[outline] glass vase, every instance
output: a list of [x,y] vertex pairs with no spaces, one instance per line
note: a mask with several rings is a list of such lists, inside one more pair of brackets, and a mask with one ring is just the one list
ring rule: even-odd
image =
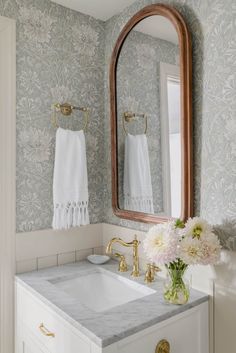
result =
[[186,278],[185,271],[186,273],[186,268],[182,270],[174,269],[167,268],[167,274],[168,274],[164,284],[164,299],[169,303],[179,305],[185,304],[188,302],[190,294],[190,281]]

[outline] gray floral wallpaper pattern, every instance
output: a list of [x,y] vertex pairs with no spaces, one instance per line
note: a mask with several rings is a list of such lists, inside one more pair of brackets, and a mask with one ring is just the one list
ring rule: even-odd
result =
[[[140,32],[133,29],[127,37],[120,53],[117,68],[117,95],[118,127],[118,145],[119,157],[118,161],[119,171],[119,204],[122,209],[124,200],[123,191],[124,157],[124,145],[125,135],[124,135],[122,118],[125,111],[130,111],[138,113],[145,113],[148,117],[148,127],[147,136],[149,151],[152,184],[154,213],[164,212],[163,208],[162,175],[161,135],[160,132],[161,128],[160,111],[160,62],[176,65],[179,59],[179,50],[178,46],[172,43]],[[139,134],[144,132],[145,125],[143,119],[139,119],[134,123],[126,124],[128,129],[131,134]]]
[[[19,232],[50,228],[52,221],[52,181],[54,157],[55,130],[50,123],[51,105],[55,102],[69,102],[91,108],[91,116],[89,128],[86,135],[89,176],[90,206],[90,216],[92,224],[100,221],[103,217],[103,209],[101,200],[103,199],[103,189],[98,186],[103,185],[104,168],[100,162],[103,158],[104,112],[104,22],[54,4],[48,0],[0,0],[0,14],[17,20],[17,165],[17,231]],[[72,129],[79,129],[83,126],[81,113],[75,113],[74,117],[65,122],[60,117],[60,125]]]
[[[54,4],[47,0],[0,0],[0,14],[17,20],[17,232],[47,228],[51,226],[52,212],[52,179],[55,131],[50,124],[50,105],[56,100],[67,100],[92,107],[91,122],[87,138],[88,161],[91,219],[92,223],[104,221],[138,229],[148,229],[148,225],[118,219],[113,215],[111,205],[111,183],[108,72],[111,51],[122,28],[132,15],[145,6],[157,2],[152,0],[139,0],[121,13],[105,23]],[[235,233],[236,195],[236,145],[235,141],[236,125],[236,82],[235,78],[236,60],[236,21],[236,0],[162,0],[162,3],[173,5],[184,17],[192,35],[193,47],[193,99],[194,139],[195,215],[199,214],[215,225],[222,237],[224,246],[232,249],[235,243],[232,238]],[[81,126],[80,117],[76,117],[67,126],[78,130]]]
[[[236,132],[236,81],[235,77],[236,61],[236,24],[235,20],[236,12],[236,4],[234,0],[182,0],[174,1],[164,0],[161,2],[174,6],[183,16],[190,30],[193,44],[193,112],[194,134],[194,182],[195,186],[194,197],[195,214],[200,215],[213,224],[218,225],[219,230],[224,246],[233,249],[232,234],[235,234],[235,223],[231,228],[229,224],[235,220],[236,210],[236,156],[235,152],[236,144],[235,140]],[[157,2],[149,0],[138,0],[119,15],[106,22],[105,41],[106,68],[105,79],[107,86],[105,98],[105,103],[107,119],[106,130],[107,141],[105,150],[107,155],[106,221],[110,223],[123,225],[130,228],[147,230],[149,226],[144,224],[122,220],[114,216],[111,207],[111,201],[109,139],[109,119],[108,69],[112,49],[121,30],[127,21],[139,10],[145,6]]]

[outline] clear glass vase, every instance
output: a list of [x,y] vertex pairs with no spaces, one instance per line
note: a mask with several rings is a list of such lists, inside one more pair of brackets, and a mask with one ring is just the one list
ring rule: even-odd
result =
[[187,268],[182,269],[182,270],[170,268],[167,268],[167,277],[164,284],[164,298],[168,303],[180,305],[187,303],[189,299],[190,293],[190,283],[189,279],[187,279],[185,274]]

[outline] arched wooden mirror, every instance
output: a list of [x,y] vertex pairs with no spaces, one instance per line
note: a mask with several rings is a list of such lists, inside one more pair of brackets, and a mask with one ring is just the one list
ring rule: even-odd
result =
[[182,17],[174,8],[160,4],[145,7],[131,18],[120,33],[112,54],[110,70],[111,128],[112,189],[112,204],[115,215],[119,217],[131,220],[152,223],[164,222],[171,218],[180,218],[184,220],[192,215],[193,193],[192,188],[192,108],[191,85],[192,76],[191,61],[191,41],[187,27]]

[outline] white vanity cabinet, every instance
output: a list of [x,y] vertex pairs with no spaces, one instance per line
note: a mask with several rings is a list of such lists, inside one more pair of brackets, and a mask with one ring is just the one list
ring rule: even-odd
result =
[[17,282],[16,287],[16,353],[156,353],[156,347],[159,341],[166,339],[170,344],[170,353],[209,353],[208,343],[208,302],[205,302],[150,327],[131,335],[103,348],[99,346],[92,340],[83,333],[76,327],[57,312],[52,306],[48,306],[29,290],[24,286]]
[[45,353],[90,353],[90,342],[88,338],[83,335],[65,320],[31,293],[17,283],[16,298],[16,353]]

